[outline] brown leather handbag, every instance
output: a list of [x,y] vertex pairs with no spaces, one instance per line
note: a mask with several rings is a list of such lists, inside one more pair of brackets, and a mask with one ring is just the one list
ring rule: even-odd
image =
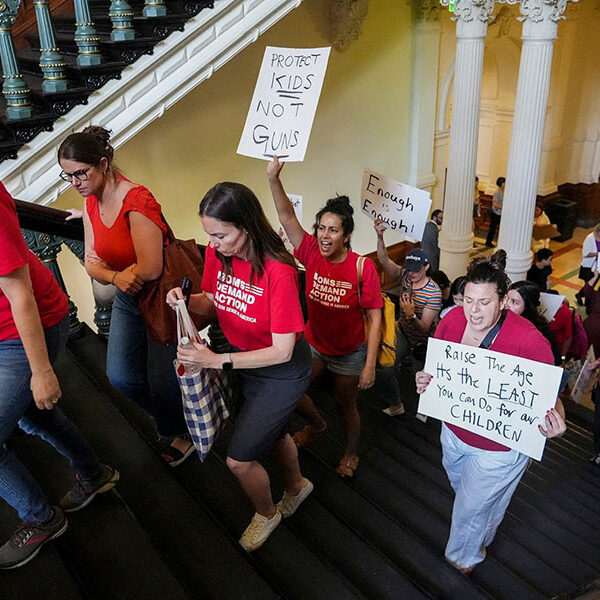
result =
[[[162,221],[166,224],[168,244],[163,247],[163,270],[160,278],[145,283],[138,297],[138,305],[144,319],[149,334],[154,341],[167,345],[177,343],[177,324],[175,312],[166,304],[166,295],[171,289],[181,286],[183,277],[187,276],[191,280],[194,292],[198,293],[201,289],[201,285],[204,263],[195,240],[180,240],[175,238],[172,230],[161,214]],[[196,324],[200,330],[207,324],[208,320],[195,319]]]

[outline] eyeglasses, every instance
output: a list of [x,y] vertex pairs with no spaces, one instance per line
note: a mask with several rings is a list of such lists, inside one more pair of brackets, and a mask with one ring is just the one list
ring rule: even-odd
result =
[[92,167],[86,169],[82,169],[72,173],[68,173],[61,170],[60,176],[63,180],[72,183],[73,179],[76,179],[81,182],[88,180],[88,172]]

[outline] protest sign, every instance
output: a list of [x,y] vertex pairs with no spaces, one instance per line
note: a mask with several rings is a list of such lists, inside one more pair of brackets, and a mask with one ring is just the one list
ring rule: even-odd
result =
[[544,419],[547,410],[555,406],[563,369],[546,364],[485,349],[429,338],[425,371],[434,376],[425,393],[421,394],[418,408],[419,412],[458,426],[523,453],[537,460],[541,459],[546,439],[538,429],[538,425],[545,427]]
[[[291,194],[287,194],[288,197],[294,209],[294,211],[299,222],[302,224],[302,203],[303,197],[300,195]],[[294,249],[282,225],[280,223],[279,228],[279,234],[283,241],[288,251],[293,254]]]
[[538,308],[539,313],[549,322],[553,320],[557,312],[564,300],[565,296],[556,294],[551,294],[542,292],[540,295],[540,305]]
[[267,47],[265,53],[242,135],[237,152],[243,155],[268,160],[274,155],[287,162],[304,160],[311,129],[325,74],[330,51],[329,47],[308,49]]
[[429,193],[423,190],[413,187],[370,170],[365,169],[362,180],[360,201],[362,212],[374,220],[380,217],[389,231],[399,234],[398,239],[410,239],[414,241],[421,241],[431,205],[431,199]]
[[591,392],[598,382],[600,371],[597,365],[593,346],[591,345],[588,350],[586,357],[583,363],[571,392],[571,397],[573,401],[579,404],[583,395]]

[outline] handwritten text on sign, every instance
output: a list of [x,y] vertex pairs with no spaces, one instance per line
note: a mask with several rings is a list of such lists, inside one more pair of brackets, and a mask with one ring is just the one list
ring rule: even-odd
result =
[[267,47],[265,53],[237,153],[269,161],[273,154],[286,161],[303,161],[305,154],[316,109],[320,94],[330,52],[329,47],[308,49]]
[[382,219],[388,230],[402,234],[402,239],[406,238],[421,241],[431,205],[431,199],[428,192],[402,183],[370,170],[365,170],[363,175],[361,191],[361,211],[374,220],[378,218]]
[[425,371],[434,377],[420,398],[419,412],[461,427],[521,452],[537,460],[541,459],[546,438],[539,432],[538,425],[545,427],[544,418],[547,410],[555,406],[562,373],[560,368],[526,359],[497,352],[431,338],[428,344]]

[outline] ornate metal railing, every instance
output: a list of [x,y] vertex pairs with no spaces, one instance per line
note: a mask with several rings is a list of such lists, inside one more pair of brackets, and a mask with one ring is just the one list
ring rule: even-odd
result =
[[[52,272],[65,293],[69,295],[64,282],[57,259],[58,255],[65,245],[83,264],[84,258],[84,243],[83,226],[80,219],[65,221],[69,213],[64,211],[16,200],[17,211],[24,236],[29,247]],[[106,337],[109,331],[112,302],[115,291],[114,286],[102,285],[92,281],[92,290],[95,301],[94,322],[98,329],[98,333]],[[71,336],[77,336],[81,330],[82,325],[78,319],[76,306],[69,297],[69,312],[71,332]]]

